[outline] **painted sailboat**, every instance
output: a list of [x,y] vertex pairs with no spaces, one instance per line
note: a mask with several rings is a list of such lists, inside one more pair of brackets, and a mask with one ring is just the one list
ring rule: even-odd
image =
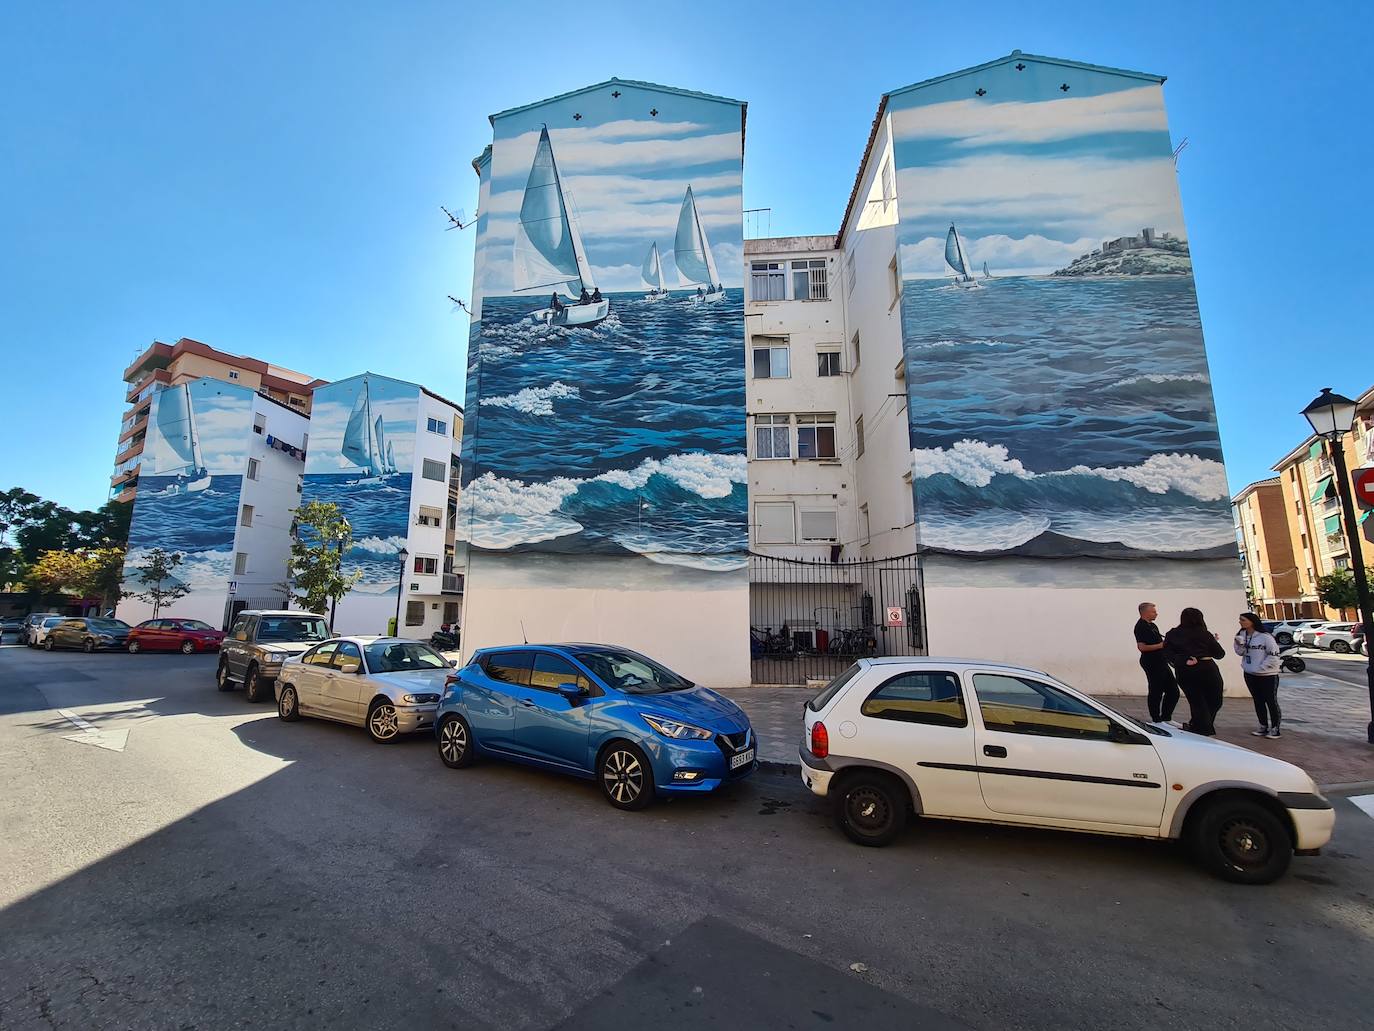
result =
[[674,259],[681,276],[689,282],[700,284],[695,300],[701,303],[719,302],[726,294],[719,277],[710,245],[696,206],[691,185],[686,190],[677,225],[674,246]]
[[665,288],[660,257],[656,241],[653,242],[641,268],[641,274],[644,281],[650,288],[650,292],[643,297],[647,301],[658,301],[669,295]]
[[157,420],[159,430],[175,459],[168,472],[172,472],[176,479],[162,492],[170,494],[199,492],[210,486],[211,478],[203,460],[192,398],[189,391],[189,383],[163,389],[159,398]]
[[400,472],[396,464],[394,450],[392,442],[388,441],[386,447],[386,462],[389,472],[393,473]]
[[954,283],[957,287],[965,289],[979,289],[979,283],[970,271],[970,266],[960,238],[952,222],[947,236],[945,248],[945,259],[947,263],[954,271]]
[[346,425],[341,450],[344,457],[364,470],[364,475],[353,483],[378,483],[389,471],[387,457],[387,444],[383,435],[383,421],[380,415],[373,417],[370,400],[370,382],[365,378]]
[[991,276],[986,261],[983,264],[983,280],[986,281],[992,280],[994,277]]
[[[535,319],[551,326],[568,327],[591,326],[605,319],[610,310],[609,299],[602,298],[593,278],[576,224],[569,216],[564,190],[546,125],[541,131],[523,197],[514,247],[513,286],[518,293],[553,287],[549,306],[531,314]],[[567,288],[573,296],[565,301],[558,293],[561,288]]]

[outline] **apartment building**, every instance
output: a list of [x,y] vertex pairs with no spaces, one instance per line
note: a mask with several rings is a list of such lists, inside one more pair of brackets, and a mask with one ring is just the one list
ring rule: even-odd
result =
[[134,359],[123,372],[128,406],[122,420],[111,479],[110,497],[125,502],[132,501],[137,491],[153,396],[165,386],[183,384],[201,378],[208,378],[246,388],[307,417],[310,413],[312,390],[326,381],[256,359],[224,352],[189,338],[181,338],[174,344],[155,342]]
[[1281,477],[1276,476],[1248,485],[1232,499],[1246,591],[1254,611],[1267,618],[1278,619],[1318,615],[1312,602],[1303,600],[1303,593],[1289,529],[1288,506]]

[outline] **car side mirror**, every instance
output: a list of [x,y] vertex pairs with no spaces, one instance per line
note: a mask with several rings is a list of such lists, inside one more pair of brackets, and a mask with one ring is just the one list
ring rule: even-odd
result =
[[454,659],[448,660],[447,665],[452,668],[457,668],[458,664],[458,660]]
[[567,682],[558,685],[556,689],[559,693],[571,702],[574,702],[582,698],[586,693],[585,689],[576,683],[572,682]]
[[338,669],[340,673],[347,674],[359,674],[362,665],[358,659],[347,659],[340,662]]
[[1113,720],[1108,719],[1108,740],[1114,743],[1129,744],[1148,744],[1147,740],[1137,733],[1132,731]]

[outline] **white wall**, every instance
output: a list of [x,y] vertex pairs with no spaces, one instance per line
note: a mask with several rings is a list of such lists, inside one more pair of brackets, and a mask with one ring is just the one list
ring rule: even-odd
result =
[[[461,435],[461,415],[455,407],[421,390],[415,432],[415,461],[409,503],[408,555],[399,635],[426,639],[444,623],[461,621],[461,594],[443,594],[442,583],[446,546],[452,535],[448,522],[449,483],[447,478],[453,458],[458,454],[460,437],[454,437],[455,427]],[[439,482],[422,477],[423,462],[425,458],[441,463],[445,469],[445,481]],[[414,601],[423,603],[424,620],[420,625],[407,624],[406,603]],[[436,559],[436,572],[432,575],[416,573],[414,560],[417,556]],[[420,525],[419,516],[421,506],[440,512],[439,526]],[[443,435],[427,429],[430,417],[442,421],[447,429]],[[445,603],[458,603],[458,616],[451,620],[445,619]]]

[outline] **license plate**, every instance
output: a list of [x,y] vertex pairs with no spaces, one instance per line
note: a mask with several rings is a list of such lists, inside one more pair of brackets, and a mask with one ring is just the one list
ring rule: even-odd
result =
[[750,764],[754,761],[755,755],[755,749],[751,748],[732,757],[729,764],[730,769],[734,770]]

